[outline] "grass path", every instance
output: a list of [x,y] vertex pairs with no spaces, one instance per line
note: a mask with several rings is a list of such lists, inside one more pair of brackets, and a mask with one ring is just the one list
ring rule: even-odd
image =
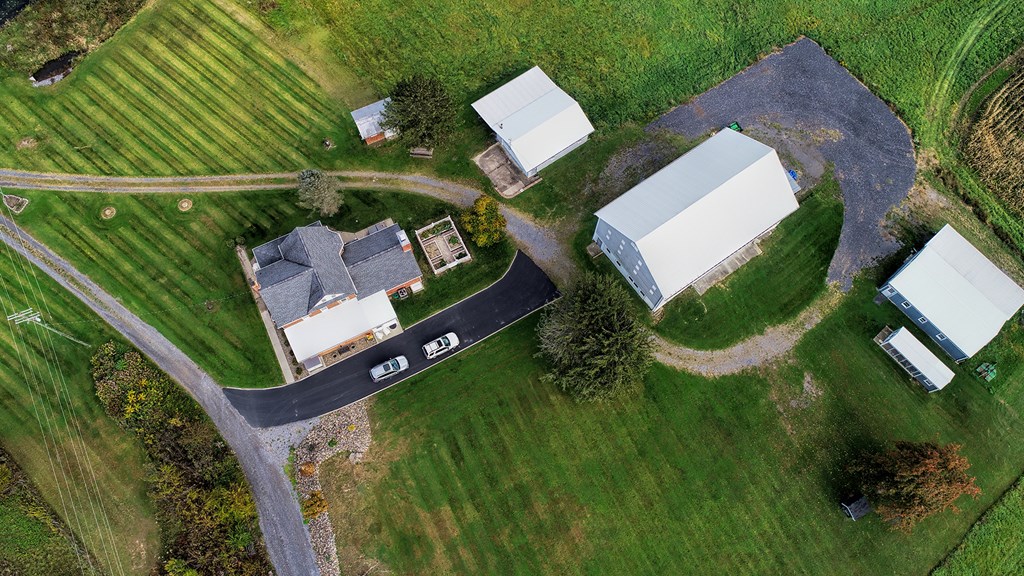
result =
[[794,319],[768,328],[761,334],[753,336],[725,349],[717,350],[698,350],[667,341],[662,336],[655,336],[655,357],[658,362],[678,369],[708,377],[714,377],[738,373],[748,369],[770,363],[788,354],[804,335],[835,309],[843,296],[841,291],[830,289],[815,300]]
[[925,112],[931,117],[924,134],[928,139],[935,139],[940,137],[945,128],[949,126],[946,110],[955,103],[949,99],[953,85],[960,68],[969,55],[976,42],[983,32],[999,18],[1011,4],[1011,0],[996,0],[984,7],[980,15],[972,22],[958,40],[950,58],[946,62],[931,94],[928,100]]

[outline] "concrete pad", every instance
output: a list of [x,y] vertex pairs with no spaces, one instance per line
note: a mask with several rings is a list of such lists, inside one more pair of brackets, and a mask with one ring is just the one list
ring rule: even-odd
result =
[[755,240],[742,248],[717,266],[706,273],[697,280],[692,285],[699,295],[702,295],[713,286],[727,277],[753,258],[762,253],[757,241]]
[[488,177],[498,193],[506,198],[512,198],[542,179],[538,177],[527,178],[509,158],[500,144],[496,143],[472,159]]

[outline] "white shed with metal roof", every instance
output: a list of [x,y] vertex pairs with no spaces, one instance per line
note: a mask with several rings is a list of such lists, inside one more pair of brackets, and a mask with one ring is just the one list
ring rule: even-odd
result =
[[782,219],[796,210],[798,205],[787,175],[774,149],[733,130],[725,129],[662,169],[598,211],[594,239],[651,309],[657,309],[701,277],[775,227]]
[[541,170],[585,142],[595,130],[578,103],[554,83],[540,68],[536,66],[472,104],[474,109],[495,133],[499,142],[511,159],[526,176],[534,176]]
[[951,226],[946,224],[922,249],[912,256],[879,290],[958,362],[974,355],[998,334],[1002,327],[1024,304],[1024,290],[1013,281]]
[[954,372],[949,368],[905,327],[900,327],[880,342],[880,346],[929,392],[934,392],[942,389],[954,378]]

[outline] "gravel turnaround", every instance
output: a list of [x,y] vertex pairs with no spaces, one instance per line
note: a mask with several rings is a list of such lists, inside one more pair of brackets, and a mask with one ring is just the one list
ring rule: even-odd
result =
[[916,165],[909,130],[886,105],[812,40],[804,38],[769,56],[691,101],[668,112],[648,126],[649,130],[668,130],[693,139],[737,120],[750,135],[777,134],[779,139],[762,138],[780,150],[785,165],[787,148],[806,148],[807,144],[834,166],[846,207],[839,246],[831,262],[828,275],[829,282],[838,281],[844,291],[849,289],[856,274],[879,259],[896,251],[899,246],[883,229],[886,214],[906,197],[914,181]]
[[87,305],[180,384],[195,398],[210,417],[237,456],[253,491],[265,544],[278,576],[309,576],[319,574],[309,537],[293,489],[282,468],[264,447],[257,434],[231,405],[216,382],[155,329],[141,320],[87,277],[26,233],[17,229],[9,219],[0,215],[0,240],[17,251]]

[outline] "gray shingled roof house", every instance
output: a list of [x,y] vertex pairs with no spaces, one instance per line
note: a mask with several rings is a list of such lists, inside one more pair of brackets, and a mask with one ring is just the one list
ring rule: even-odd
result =
[[422,275],[405,232],[397,225],[370,227],[365,235],[346,243],[340,234],[316,222],[254,248],[255,289],[266,306],[276,326],[283,329],[297,358],[316,368],[319,356],[398,320],[387,297],[402,288],[422,289]]

